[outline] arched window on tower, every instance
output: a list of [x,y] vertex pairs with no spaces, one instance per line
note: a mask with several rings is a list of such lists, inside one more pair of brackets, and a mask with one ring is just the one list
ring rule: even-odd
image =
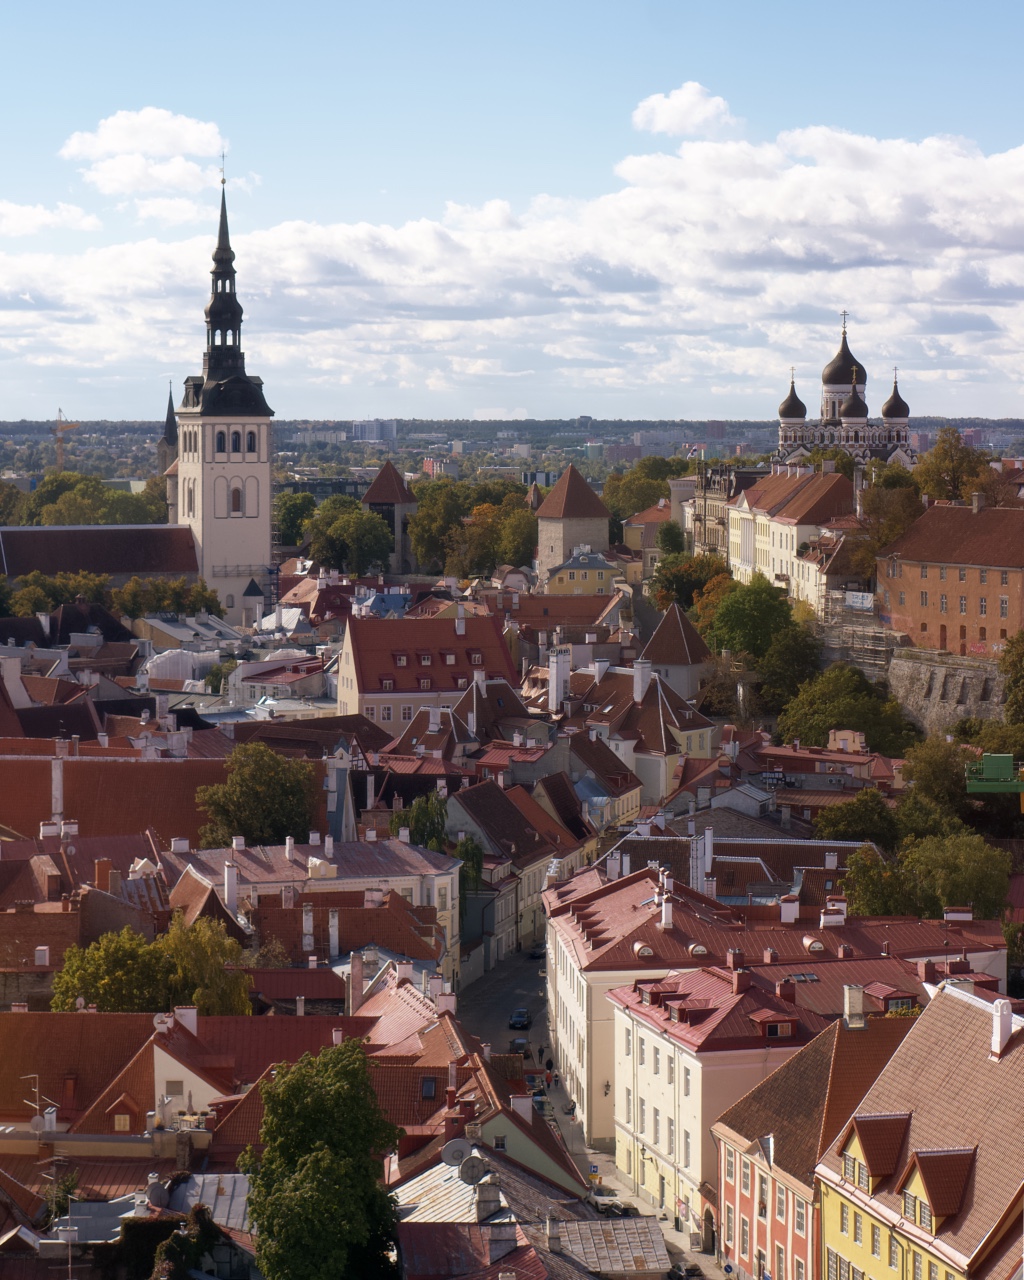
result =
[[231,491],[231,514],[243,514],[243,493],[241,487],[234,487]]
[[216,440],[215,449],[218,454],[222,454],[226,452],[226,434],[223,430],[216,433]]
[[247,434],[247,442],[246,451],[249,453],[255,453],[257,449],[256,432],[250,430]]
[[228,330],[230,331],[226,331],[226,345],[234,345],[234,335],[233,331]]
[[241,452],[241,432],[237,431],[233,431],[231,435],[231,449],[232,453],[237,453]]
[[221,345],[222,339],[222,333],[219,329],[214,332],[214,345]]

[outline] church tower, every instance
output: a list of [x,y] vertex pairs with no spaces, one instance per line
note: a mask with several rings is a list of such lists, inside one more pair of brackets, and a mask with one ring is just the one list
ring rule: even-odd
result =
[[219,597],[228,622],[251,626],[262,609],[272,571],[271,412],[264,397],[261,378],[247,375],[241,343],[242,308],[236,294],[234,254],[230,246],[225,196],[222,188],[219,234],[213,260],[211,299],[205,310],[207,333],[202,375],[186,378],[183,402],[177,410],[177,523],[190,525],[194,537],[200,574]]
[[177,456],[177,422],[173,402],[173,393],[169,387],[168,403],[163,433],[157,444],[157,475],[164,475]]

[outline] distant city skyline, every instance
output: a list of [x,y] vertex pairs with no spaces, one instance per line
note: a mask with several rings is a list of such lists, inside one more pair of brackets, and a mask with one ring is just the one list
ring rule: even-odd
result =
[[850,344],[868,372],[867,406],[877,416],[898,363],[901,389],[914,415],[1024,417],[1024,131],[1017,57],[1024,17],[1017,5],[860,4],[854,14],[807,3],[707,6],[675,0],[504,5],[311,3],[291,13],[265,3],[208,8],[187,0],[169,12],[102,3],[98,9],[7,10],[0,19],[6,49],[0,202],[0,418],[162,418],[168,377],[177,396],[200,360],[223,150],[248,364],[281,418],[459,417],[769,419],[788,390],[790,365],[808,411],[817,412],[821,370],[838,346],[841,310],[849,310]]

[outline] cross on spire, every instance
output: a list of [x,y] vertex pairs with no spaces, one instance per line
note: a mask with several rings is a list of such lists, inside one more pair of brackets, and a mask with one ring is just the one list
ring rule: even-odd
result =
[[844,335],[846,334],[848,311],[844,309],[841,313],[842,321],[842,331]]
[[898,379],[898,367],[894,365],[894,386]]

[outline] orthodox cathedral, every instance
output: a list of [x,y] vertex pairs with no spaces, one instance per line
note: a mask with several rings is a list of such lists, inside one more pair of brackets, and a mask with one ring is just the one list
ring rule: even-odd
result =
[[892,393],[881,409],[881,424],[871,422],[865,396],[867,377],[863,366],[856,361],[849,348],[844,315],[840,349],[823,370],[820,415],[817,420],[808,421],[806,407],[797,394],[792,377],[789,393],[779,407],[779,459],[786,462],[800,462],[815,448],[841,447],[862,464],[875,459],[887,462],[897,462],[909,469],[917,460],[909,442],[909,408],[900,394],[895,374]]

